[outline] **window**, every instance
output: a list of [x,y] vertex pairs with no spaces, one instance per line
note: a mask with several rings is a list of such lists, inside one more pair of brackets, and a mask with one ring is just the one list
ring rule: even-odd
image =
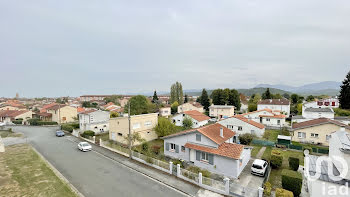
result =
[[303,132],[298,132],[298,138],[305,138],[306,136],[307,135]]
[[238,131],[242,131],[242,126],[238,126]]
[[329,106],[330,102],[325,102],[324,104],[327,106]]
[[152,121],[146,121],[144,124],[144,126],[148,126],[147,127],[152,125]]
[[118,133],[118,136],[123,136],[123,134],[122,133]]
[[106,125],[102,126],[105,127],[106,127]]
[[313,133],[311,133],[311,137],[318,138],[319,134]]
[[324,105],[323,104],[323,102],[320,102],[320,101],[316,103],[320,106]]
[[210,154],[203,152],[202,152],[201,156],[201,160],[208,161],[209,161],[209,156],[208,155]]
[[335,102],[332,102],[332,106],[335,106]]
[[183,146],[181,146],[181,151],[184,152],[185,152],[185,147]]
[[134,124],[133,125],[133,129],[137,129],[141,127],[141,124],[140,123],[136,123]]
[[175,150],[175,144],[171,143],[170,144],[170,148],[171,150]]
[[270,121],[270,118],[266,118],[266,121]]
[[93,128],[97,129],[99,127],[96,126]]
[[277,120],[277,124],[280,125],[280,120]]
[[326,141],[330,141],[328,140],[331,139],[331,135],[326,135]]
[[201,135],[200,134],[196,134],[196,141],[201,141]]

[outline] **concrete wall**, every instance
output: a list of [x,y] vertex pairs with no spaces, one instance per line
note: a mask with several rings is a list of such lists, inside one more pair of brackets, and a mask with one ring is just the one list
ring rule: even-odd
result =
[[262,121],[261,123],[267,126],[280,127],[282,127],[286,125],[285,118],[276,118],[266,117],[262,117]]
[[178,113],[182,113],[186,111],[196,110],[202,113],[204,113],[204,111],[203,107],[199,108],[195,106],[191,105],[193,104],[188,103],[184,103],[184,104],[178,106]]
[[[236,118],[227,118],[229,119],[222,120],[217,123],[219,123],[227,128],[228,128],[237,133],[238,134],[243,134],[248,133],[252,134],[253,133],[259,137],[262,137],[265,131],[265,128],[261,129],[243,121]],[[239,132],[238,128],[240,125],[242,128],[241,132],[240,130]]]

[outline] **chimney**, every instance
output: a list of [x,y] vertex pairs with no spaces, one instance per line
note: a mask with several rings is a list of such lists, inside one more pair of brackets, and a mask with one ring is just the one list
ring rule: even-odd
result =
[[223,127],[220,127],[220,135],[223,139],[224,136],[223,135]]

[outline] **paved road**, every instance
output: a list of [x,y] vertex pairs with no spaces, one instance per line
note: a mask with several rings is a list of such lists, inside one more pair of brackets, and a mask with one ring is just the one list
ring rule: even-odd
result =
[[145,196],[143,197],[152,196],[185,196],[185,194],[149,178],[127,167],[109,159],[94,151],[88,152],[82,152],[77,149],[77,144],[69,139],[74,137],[68,136],[59,138],[55,136],[55,128],[33,127],[21,127],[17,126],[12,129],[17,132],[22,132],[28,137],[28,141],[58,170],[84,195],[87,197],[129,196]]

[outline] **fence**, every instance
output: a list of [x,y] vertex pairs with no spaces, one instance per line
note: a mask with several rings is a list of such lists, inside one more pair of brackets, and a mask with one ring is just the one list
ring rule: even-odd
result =
[[275,142],[265,140],[253,139],[252,142],[252,144],[266,146],[275,146]]
[[290,144],[286,146],[288,147],[286,148],[297,150],[301,150],[304,148],[301,146]]
[[329,154],[329,150],[327,149],[316,148],[312,148],[312,152],[316,153],[325,154]]

